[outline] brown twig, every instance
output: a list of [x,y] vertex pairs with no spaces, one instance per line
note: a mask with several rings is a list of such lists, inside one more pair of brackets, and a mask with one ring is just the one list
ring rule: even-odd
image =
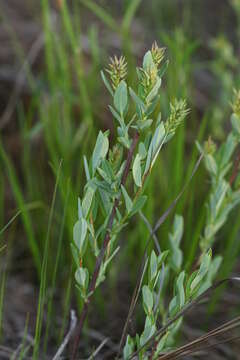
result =
[[[102,247],[98,256],[96,260],[95,267],[91,281],[89,285],[88,292],[90,295],[84,305],[82,310],[77,328],[73,346],[73,350],[71,359],[74,360],[76,359],[77,351],[79,344],[84,323],[88,313],[89,304],[90,304],[96,285],[101,266],[103,262],[105,253],[111,238],[111,231],[115,217],[117,208],[119,203],[119,198],[117,198],[114,203],[109,219],[105,236]],[[139,139],[139,134],[137,131],[134,135],[131,146],[128,152],[126,163],[124,169],[121,180],[121,184],[124,185],[127,179],[129,173],[134,152]]]
[[52,360],[58,360],[65,349],[71,337],[71,336],[75,329],[77,322],[77,318],[74,310],[71,310],[70,317],[71,317],[70,322],[69,330],[59,348],[57,352],[53,358]]

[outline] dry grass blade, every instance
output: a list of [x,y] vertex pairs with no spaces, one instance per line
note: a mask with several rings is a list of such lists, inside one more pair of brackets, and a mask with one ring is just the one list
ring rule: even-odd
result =
[[[208,350],[212,348],[216,348],[217,346],[222,345],[225,343],[227,343],[235,341],[240,339],[240,337],[238,336],[233,336],[235,337],[230,337],[221,341],[213,343],[213,344],[207,346],[203,346],[199,349],[198,349],[187,351],[178,355],[173,355],[175,356],[169,359],[175,360],[180,359],[186,356],[193,355],[199,353],[200,353],[205,356],[206,354],[206,350]],[[161,360],[164,358],[160,357],[159,360]]]
[[[183,356],[189,355],[194,353],[197,351],[205,349],[204,344],[207,343],[214,338],[219,337],[217,336],[223,335],[232,330],[238,327],[240,327],[240,316],[239,316],[234,319],[223,324],[215,329],[183,346],[171,352],[160,356],[158,359],[164,360],[168,360],[177,359]],[[207,347],[213,347],[222,343],[223,342],[231,341],[231,340],[239,338],[239,336],[232,337],[232,336],[216,343],[208,345]]]
[[62,343],[54,357],[53,360],[55,360],[59,359],[61,355],[65,349],[76,327],[77,322],[77,318],[74,310],[71,310],[70,317],[70,323],[69,330],[64,339]]
[[87,360],[91,360],[95,358],[98,354],[108,341],[110,339],[106,338],[100,343],[100,344],[97,348],[90,356]]
[[[131,355],[130,359],[133,359],[139,352],[145,348],[150,346],[153,342],[160,339],[162,335],[164,335],[169,327],[177,320],[179,319],[197,305],[204,299],[222,285],[226,283],[238,283],[240,282],[240,278],[238,277],[233,277],[231,278],[227,278],[219,281],[213,285],[205,291],[202,294],[182,308],[182,310],[177,313],[176,316],[169,320],[162,328],[155,332],[151,338],[141,347],[135,352]],[[231,320],[233,321],[237,320],[235,319],[236,320]]]

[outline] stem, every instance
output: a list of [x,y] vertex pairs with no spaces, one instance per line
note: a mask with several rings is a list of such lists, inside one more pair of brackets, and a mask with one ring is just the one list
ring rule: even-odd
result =
[[[89,285],[88,292],[90,294],[87,300],[84,304],[80,317],[77,327],[73,346],[73,350],[71,359],[74,360],[76,359],[77,352],[79,345],[83,327],[85,320],[87,316],[90,303],[94,292],[96,288],[96,285],[101,266],[103,262],[105,253],[111,238],[111,232],[114,220],[116,215],[116,211],[119,203],[119,198],[117,198],[114,203],[109,219],[106,233],[101,250],[96,260],[95,267],[91,281]],[[124,185],[127,179],[130,169],[134,152],[139,139],[139,134],[137,131],[134,135],[131,146],[128,152],[126,163],[124,169],[121,180],[121,185]]]

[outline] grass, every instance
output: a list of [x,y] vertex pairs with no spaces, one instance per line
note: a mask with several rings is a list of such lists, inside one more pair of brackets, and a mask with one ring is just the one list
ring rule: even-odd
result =
[[[105,44],[99,28],[117,38],[129,64],[129,79],[134,80],[135,55],[135,40],[131,33],[134,19],[145,10],[146,3],[138,0],[124,2],[119,22],[110,7],[88,0],[74,1],[74,12],[69,9],[67,1],[62,1],[58,13],[59,24],[54,22],[48,0],[42,0],[42,21],[45,40],[44,50],[45,64],[38,82],[36,81],[31,69],[27,66],[27,77],[33,94],[30,105],[26,109],[20,102],[18,106],[18,135],[21,141],[21,157],[18,163],[12,159],[6,140],[2,135],[0,141],[0,163],[3,170],[0,174],[0,232],[1,246],[6,243],[6,236],[10,233],[14,234],[14,223],[20,224],[24,234],[25,244],[40,285],[39,304],[35,338],[34,359],[38,358],[41,336],[43,312],[47,307],[47,328],[43,347],[47,351],[48,339],[51,333],[51,322],[55,315],[53,307],[54,291],[62,281],[66,284],[66,297],[63,302],[64,319],[60,334],[53,334],[61,341],[64,333],[71,300],[76,291],[69,281],[72,265],[68,243],[72,236],[72,228],[77,217],[76,198],[81,192],[81,186],[85,180],[82,158],[83,154],[89,155],[99,129],[111,126],[110,113],[103,114],[107,96],[100,84],[100,70],[111,50]],[[166,113],[168,101],[179,95],[186,97],[192,111],[185,126],[178,132],[172,146],[164,150],[149,182],[147,194],[149,198],[144,214],[152,225],[176,196],[193,169],[198,153],[194,143],[195,138],[201,143],[212,133],[220,140],[226,130],[230,109],[228,102],[231,98],[230,90],[240,84],[240,78],[237,68],[229,65],[229,59],[224,58],[224,47],[215,49],[214,62],[202,65],[214,74],[219,83],[220,90],[217,99],[208,104],[208,110],[200,114],[194,109],[197,101],[192,95],[198,85],[194,81],[200,44],[192,38],[187,37],[193,20],[188,5],[184,6],[184,27],[179,20],[174,6],[169,5],[161,12],[168,14],[167,21],[179,24],[171,33],[164,31],[164,18],[156,24],[157,41],[166,47],[170,61],[161,100],[162,113]],[[198,253],[199,237],[203,229],[205,217],[205,194],[208,187],[206,172],[200,168],[197,178],[192,181],[190,193],[184,195],[177,207],[177,212],[185,215],[185,228],[183,244],[185,269],[191,270]],[[122,264],[128,263],[131,267],[136,268],[136,258],[143,253],[148,233],[146,226],[138,218],[136,227],[133,222],[127,234],[129,238],[120,262],[116,263],[115,273],[119,272]],[[237,219],[226,226],[220,248],[224,260],[218,276],[224,277],[230,274],[239,255],[240,250],[236,240],[239,228]],[[8,25],[11,40],[16,51],[16,56],[22,61],[25,55],[16,36]],[[10,215],[5,203],[4,194],[5,189],[9,187],[16,207]],[[162,227],[160,234],[163,248],[167,247],[168,233],[172,218]],[[48,204],[55,181],[58,187],[58,193],[49,210]],[[84,16],[94,17],[94,21],[86,35]],[[153,1],[153,11],[147,8],[152,17],[162,5],[158,1]],[[1,280],[0,310],[3,304],[5,280]],[[56,172],[51,171],[50,163],[54,169],[58,168],[60,160],[63,159],[60,179]],[[217,302],[221,291],[213,302],[212,310],[216,309]],[[34,144],[37,138],[42,139],[38,150]],[[231,82],[221,81],[221,73],[227,74],[226,78]],[[102,295],[98,292],[98,302],[104,306]],[[87,52],[83,50],[86,36],[88,41]],[[46,302],[46,296],[48,288],[53,291]],[[213,129],[217,122],[219,130]],[[57,259],[55,263],[51,263],[52,258]],[[219,112],[224,115],[219,119]]]

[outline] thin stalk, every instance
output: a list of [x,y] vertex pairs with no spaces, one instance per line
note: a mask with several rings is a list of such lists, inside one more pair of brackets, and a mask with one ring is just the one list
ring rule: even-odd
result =
[[21,188],[19,183],[17,175],[11,160],[10,159],[4,149],[3,144],[0,138],[0,158],[2,162],[6,168],[8,175],[9,181],[17,204],[21,212],[21,216],[22,220],[27,236],[30,250],[31,250],[38,274],[40,277],[41,269],[41,254],[38,243],[37,243],[31,218],[29,214],[26,210],[26,206],[24,196]]
[[45,333],[44,344],[44,352],[46,353],[47,348],[47,344],[50,326],[52,317],[53,303],[54,294],[54,290],[56,287],[57,272],[58,270],[61,252],[63,239],[64,230],[66,219],[66,213],[68,204],[69,194],[69,182],[68,180],[67,189],[66,200],[62,219],[60,231],[58,244],[56,257],[55,264],[53,272],[52,282],[51,289],[52,293],[49,300],[47,308],[47,320]]
[[61,172],[62,160],[59,165],[55,186],[52,199],[51,207],[48,224],[44,251],[42,268],[41,269],[41,277],[40,290],[38,304],[37,318],[35,331],[34,344],[33,359],[36,360],[38,357],[40,340],[42,328],[43,314],[45,299],[46,295],[47,277],[48,254],[51,228],[53,220],[54,209],[56,198],[57,190]]

